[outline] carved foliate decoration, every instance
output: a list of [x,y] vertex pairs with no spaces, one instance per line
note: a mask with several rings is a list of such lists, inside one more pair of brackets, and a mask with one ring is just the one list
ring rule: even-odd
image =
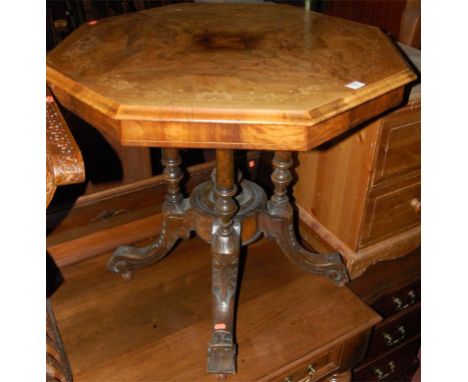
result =
[[85,178],[84,165],[83,159],[79,149],[64,120],[52,95],[47,88],[46,93],[46,155],[47,171],[46,175],[47,205],[52,196],[56,186],[83,182]]

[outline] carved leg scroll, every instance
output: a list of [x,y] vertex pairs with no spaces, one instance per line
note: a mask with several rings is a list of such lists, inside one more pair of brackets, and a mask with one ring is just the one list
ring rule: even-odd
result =
[[234,183],[233,150],[217,150],[217,160],[215,194],[215,204],[214,209],[219,218],[214,222],[212,246],[212,314],[213,320],[212,337],[208,349],[208,372],[218,374],[232,374],[236,372],[236,346],[234,342],[234,310],[239,260],[240,234],[234,227],[232,218],[236,212],[238,207],[234,199],[236,192],[236,187]]
[[274,154],[273,165],[274,169],[271,178],[274,185],[274,193],[267,205],[267,212],[262,213],[260,217],[260,228],[267,237],[274,238],[284,253],[290,260],[303,269],[311,273],[327,277],[338,285],[342,285],[349,281],[346,270],[339,253],[325,254],[318,254],[308,251],[299,244],[294,233],[293,218],[293,211],[287,195],[287,190],[292,178],[291,173],[289,169],[293,166],[293,160],[290,152],[281,152],[279,151]]
[[168,191],[166,197],[163,207],[164,215],[163,227],[159,237],[151,244],[145,247],[141,248],[129,246],[122,246],[118,248],[110,259],[107,265],[107,269],[112,272],[121,273],[126,280],[132,278],[132,271],[152,264],[163,258],[173,247],[180,238],[188,238],[193,228],[192,218],[188,201],[184,200],[180,191],[179,184],[183,176],[180,166],[181,161],[178,149],[163,149],[163,155],[162,162],[165,167],[163,174],[166,182]]

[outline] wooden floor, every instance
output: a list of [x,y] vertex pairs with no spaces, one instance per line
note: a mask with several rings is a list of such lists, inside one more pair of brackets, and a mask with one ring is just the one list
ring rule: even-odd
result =
[[[214,381],[217,377],[206,374],[206,355],[211,323],[210,266],[210,246],[195,237],[183,242],[165,259],[151,267],[137,271],[133,280],[128,282],[104,270],[109,252],[63,269],[65,282],[52,298],[53,306],[74,375],[75,382],[90,381]],[[280,252],[275,243],[263,240],[251,246],[243,258],[245,263],[240,292],[237,329],[238,355],[238,374],[227,379],[231,381],[247,381],[260,380],[274,369],[329,346],[339,337],[354,333],[365,323],[378,320],[375,314],[346,288],[339,288],[323,278],[307,274],[290,263]]]

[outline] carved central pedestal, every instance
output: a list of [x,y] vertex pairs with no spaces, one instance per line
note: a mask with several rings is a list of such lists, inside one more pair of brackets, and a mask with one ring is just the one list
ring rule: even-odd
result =
[[163,227],[159,238],[149,246],[141,248],[126,246],[119,247],[108,262],[108,270],[121,274],[127,279],[131,278],[133,270],[150,265],[161,259],[169,252],[179,239],[188,238],[193,230],[212,246],[212,336],[208,348],[208,372],[218,374],[232,374],[236,372],[236,347],[234,333],[234,316],[240,247],[251,243],[263,236],[275,240],[288,258],[303,269],[311,273],[325,276],[340,286],[348,280],[346,270],[338,253],[326,254],[315,254],[304,249],[296,240],[293,224],[293,211],[287,195],[287,190],[292,178],[290,171],[293,163],[290,152],[276,152],[273,162],[274,171],[271,178],[275,187],[273,196],[268,202],[266,194],[256,183],[246,180],[235,182],[233,150],[217,150],[216,155],[217,163],[212,182],[205,182],[197,186],[188,200],[183,198],[179,188],[182,173],[179,167],[181,162],[178,149],[164,149],[162,162],[165,167],[164,174],[168,187],[168,193],[163,207],[164,215]]

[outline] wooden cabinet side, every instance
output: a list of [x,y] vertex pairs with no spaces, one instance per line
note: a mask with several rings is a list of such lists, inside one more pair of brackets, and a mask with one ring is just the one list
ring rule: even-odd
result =
[[299,153],[298,158],[299,163],[296,169],[298,180],[294,188],[294,194],[298,207],[306,214],[311,216],[353,251],[357,250],[367,194],[374,167],[377,143],[380,129],[381,120],[377,120],[367,125],[353,130],[341,137],[308,152]]

